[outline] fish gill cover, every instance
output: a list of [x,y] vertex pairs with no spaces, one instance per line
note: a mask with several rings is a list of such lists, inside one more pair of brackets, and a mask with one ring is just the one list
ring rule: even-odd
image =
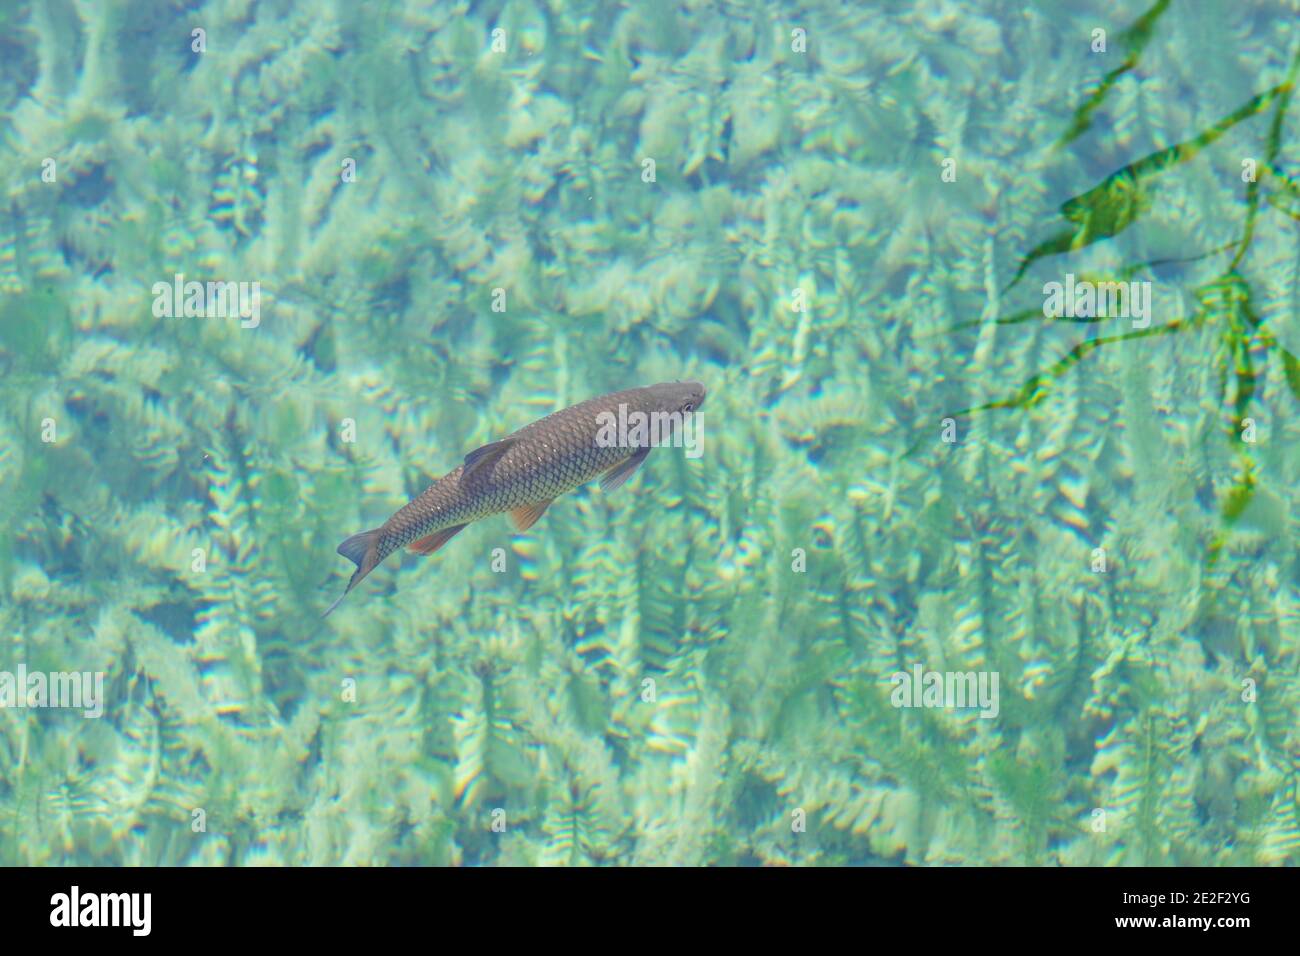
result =
[[[331,2],[4,0],[0,29],[0,864],[1300,864],[1300,595],[1297,568],[1300,204],[1295,3],[885,3]],[[476,449],[556,410],[604,392],[681,379],[707,385],[703,455],[659,449],[620,492],[564,495],[523,535],[497,517],[475,523],[438,555],[388,562],[324,624],[318,614],[339,589],[338,541],[385,518]]]

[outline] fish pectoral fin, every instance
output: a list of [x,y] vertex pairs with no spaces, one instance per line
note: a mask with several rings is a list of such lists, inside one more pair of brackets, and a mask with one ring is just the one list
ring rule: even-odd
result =
[[429,535],[412,542],[408,547],[414,553],[424,555],[431,554],[439,549],[464,528],[467,524],[462,524],[442,529]]
[[510,511],[511,518],[517,531],[521,532],[530,528],[545,512],[554,499],[550,499],[539,503],[521,506]]
[[480,447],[466,455],[460,481],[466,482],[479,473],[488,474],[497,461],[512,447],[517,439],[507,438]]
[[650,450],[650,445],[638,450],[629,458],[605,472],[600,479],[600,487],[603,493],[611,492],[619,487],[628,480],[646,458]]

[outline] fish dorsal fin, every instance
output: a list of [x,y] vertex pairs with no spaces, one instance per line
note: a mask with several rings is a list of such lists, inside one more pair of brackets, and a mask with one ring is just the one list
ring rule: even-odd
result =
[[554,499],[550,499],[539,503],[521,506],[510,511],[511,518],[517,530],[521,532],[530,528],[545,512]]
[[516,438],[506,438],[480,447],[471,452],[465,457],[460,481],[467,481],[480,474],[486,475],[490,473],[493,466],[515,443]]
[[628,480],[646,458],[650,450],[650,445],[639,449],[629,458],[605,472],[600,479],[600,487],[603,493],[611,492],[619,487]]
[[466,526],[462,524],[442,529],[429,535],[412,542],[409,546],[410,550],[417,554],[426,555],[437,551]]

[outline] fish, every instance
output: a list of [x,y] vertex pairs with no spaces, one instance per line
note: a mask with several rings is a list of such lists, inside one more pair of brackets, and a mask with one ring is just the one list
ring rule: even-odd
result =
[[[422,556],[438,551],[471,522],[508,511],[518,532],[531,528],[556,498],[599,477],[602,491],[608,493],[623,485],[645,461],[657,437],[659,445],[702,405],[707,391],[699,382],[672,382],[612,392],[552,413],[466,455],[463,462],[393,514],[382,526],[351,535],[336,550],[357,566],[343,593],[321,616],[326,618],[366,576],[393,553],[405,547]],[[638,420],[643,421],[661,426],[659,432],[625,428]],[[621,424],[623,442],[610,439]]]

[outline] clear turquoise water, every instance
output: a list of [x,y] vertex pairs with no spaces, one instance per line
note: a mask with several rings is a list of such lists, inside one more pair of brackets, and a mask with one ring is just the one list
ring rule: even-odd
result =
[[[349,3],[2,0],[0,16],[0,861],[7,864],[928,865],[1293,864],[1300,862],[1300,602],[1296,561],[1300,152],[1287,79],[1300,42],[1289,4],[1089,3]],[[560,499],[528,534],[487,518],[433,557],[392,559],[323,622],[351,567],[334,550],[347,535],[380,522],[473,449],[551,411],[607,391],[677,378],[707,384],[703,456],[658,450],[630,483],[607,497],[589,487]],[[1116,280],[1151,298],[1148,315],[1048,319],[1049,284]],[[3,695],[17,672],[102,675],[101,716],[79,708]],[[899,695],[915,673],[997,687],[983,708]],[[247,294],[194,315],[167,293],[179,281],[234,283]]]

